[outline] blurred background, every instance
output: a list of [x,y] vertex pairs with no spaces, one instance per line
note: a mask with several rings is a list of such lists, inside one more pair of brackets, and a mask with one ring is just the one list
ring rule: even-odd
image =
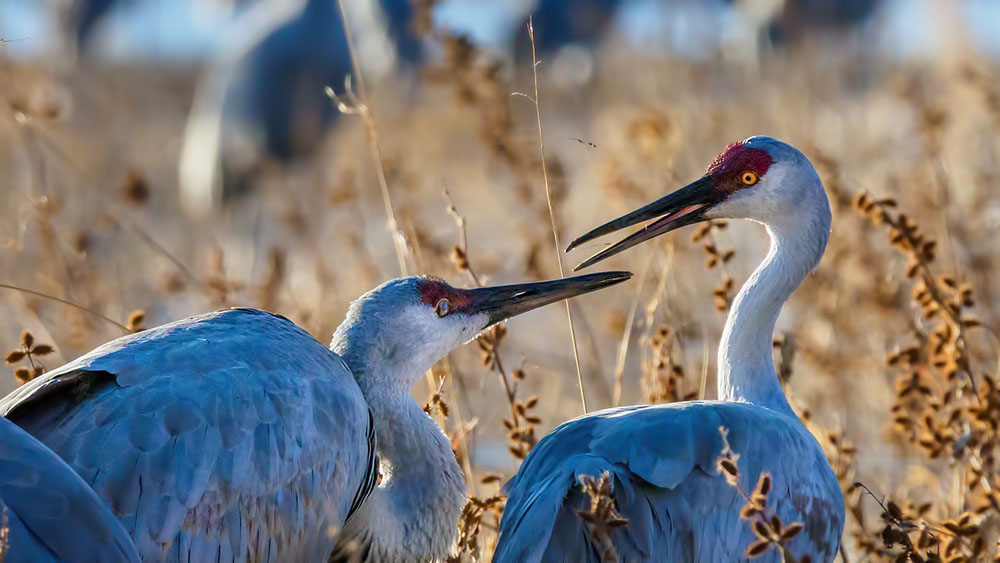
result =
[[[817,167],[833,203],[835,228],[823,263],[785,307],[776,337],[776,363],[792,403],[828,449],[846,488],[859,479],[878,493],[910,500],[914,516],[938,522],[978,509],[999,481],[956,447],[969,423],[949,419],[941,432],[920,413],[946,414],[960,389],[950,369],[923,352],[888,366],[886,357],[926,344],[938,321],[912,292],[913,257],[892,247],[884,220],[873,223],[851,206],[859,191],[886,198],[937,248],[921,269],[968,292],[958,337],[976,378],[997,376],[1000,321],[1000,2],[982,0],[343,0],[344,18],[337,0],[0,0],[0,284],[0,328],[0,345],[16,349],[23,328],[57,349],[31,369],[59,365],[120,334],[221,307],[256,306],[284,314],[325,343],[352,300],[390,277],[427,273],[461,286],[559,277],[542,173],[528,17],[532,14],[548,184],[561,243],[695,179],[726,145],[754,134],[772,135],[800,147]],[[756,224],[731,223],[676,232],[608,261],[607,266],[635,271],[632,282],[572,302],[588,407],[715,397],[715,352],[730,299],[767,250],[767,234]],[[582,412],[565,312],[553,305],[453,353],[413,392],[453,438],[474,495],[485,498],[497,490],[488,475],[510,476],[536,438]],[[852,491],[846,544],[848,560],[891,560],[897,550],[880,547],[878,504]],[[974,512],[994,553],[998,510]],[[562,259],[567,270],[606,243],[597,241]],[[930,391],[916,403],[901,390],[915,377]],[[488,557],[490,524],[479,546],[462,557]],[[497,377],[516,382],[516,397],[506,397]],[[20,383],[10,376],[0,381],[0,393]]]

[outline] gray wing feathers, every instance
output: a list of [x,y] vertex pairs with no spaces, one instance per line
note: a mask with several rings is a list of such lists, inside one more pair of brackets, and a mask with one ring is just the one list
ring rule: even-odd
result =
[[560,426],[537,445],[505,488],[509,494],[494,561],[600,561],[599,552],[577,512],[588,502],[577,483],[580,475],[598,475],[607,470],[613,476],[614,495],[618,511],[629,519],[629,525],[615,533],[614,544],[622,561],[675,560],[719,561],[742,551],[754,538],[747,522],[738,520],[742,499],[719,475],[714,463],[724,446],[718,427],[729,428],[728,441],[739,457],[743,488],[752,490],[761,471],[771,472],[775,491],[787,491],[775,497],[774,508],[785,522],[802,521],[807,528],[791,545],[794,554],[810,553],[817,560],[832,560],[838,546],[844,518],[844,506],[839,487],[818,444],[799,423],[779,413],[744,404],[711,402],[615,409],[587,415]]
[[70,561],[119,562],[139,560],[137,552],[126,532],[104,503],[62,459],[7,419],[0,418],[0,506],[5,520],[7,548],[3,555],[6,562],[63,560]]
[[132,536],[143,558],[166,560],[324,558],[333,544],[326,528],[342,525],[364,476],[368,453],[367,435],[368,408],[348,368],[339,357],[289,321],[261,311],[240,308],[196,317],[116,340],[73,362],[27,384],[0,402],[0,410],[62,456],[111,506]]

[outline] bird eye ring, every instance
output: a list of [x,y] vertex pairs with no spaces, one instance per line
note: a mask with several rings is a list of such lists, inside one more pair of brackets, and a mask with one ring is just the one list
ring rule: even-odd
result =
[[755,184],[759,181],[759,176],[754,172],[750,171],[746,171],[741,174],[740,180],[743,184],[747,186],[751,186]]
[[450,304],[446,298],[442,298],[436,303],[435,308],[435,312],[437,316],[442,318],[448,315],[450,311]]

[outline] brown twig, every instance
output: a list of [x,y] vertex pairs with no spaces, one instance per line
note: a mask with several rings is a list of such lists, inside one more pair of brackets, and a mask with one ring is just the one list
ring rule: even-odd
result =
[[[510,408],[511,418],[503,420],[503,424],[508,433],[509,442],[509,450],[517,459],[524,459],[536,442],[534,427],[542,421],[531,412],[537,405],[538,397],[530,397],[523,401],[517,399],[518,384],[525,376],[523,369],[517,369],[509,376],[500,354],[500,345],[506,336],[506,326],[496,324],[477,339],[481,352],[482,365],[496,371]],[[473,268],[469,256],[465,217],[459,211],[448,193],[445,189],[445,196],[448,203],[446,210],[455,220],[460,234],[460,243],[453,248],[451,256],[452,262],[458,271],[468,274],[476,286],[482,286],[482,281]],[[512,375],[514,382],[510,381]]]
[[342,113],[360,115],[366,127],[372,157],[374,161],[386,215],[388,230],[392,238],[401,275],[407,276],[406,254],[408,254],[406,240],[399,228],[392,202],[387,181],[378,134],[360,67],[357,60],[352,33],[343,0],[337,0],[352,66],[352,72],[357,81],[358,91],[356,97],[351,87],[351,74],[345,78],[346,99],[353,103],[349,104],[336,95],[331,87],[326,87],[326,94],[335,102]]
[[98,312],[73,302],[54,296],[33,290],[0,282],[0,288],[8,289],[55,301],[87,313],[103,320],[118,327],[126,334],[133,332],[128,327]]

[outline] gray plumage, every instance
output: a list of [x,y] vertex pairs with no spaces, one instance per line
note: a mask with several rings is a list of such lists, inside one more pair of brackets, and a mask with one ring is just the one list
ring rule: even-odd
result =
[[323,560],[329,553],[336,537],[327,531],[342,526],[368,473],[371,455],[367,432],[371,423],[367,405],[349,369],[339,357],[286,319],[253,309],[236,309],[194,317],[112,341],[81,358],[20,387],[0,403],[2,412],[61,456],[106,500],[132,537],[144,560]]
[[[600,561],[603,547],[597,547],[586,524],[577,514],[585,502],[577,477],[608,472],[614,476],[612,498],[629,525],[615,532],[612,543],[622,561],[741,561],[754,537],[750,522],[739,517],[745,499],[719,475],[715,464],[724,449],[719,427],[726,427],[731,448],[738,455],[743,490],[752,491],[761,472],[769,472],[773,482],[767,505],[786,523],[801,522],[805,528],[787,546],[793,555],[827,563],[835,558],[846,514],[843,497],[836,477],[822,449],[790,407],[774,369],[771,338],[782,305],[820,261],[830,233],[830,207],[820,179],[806,157],[794,147],[770,137],[756,136],[730,146],[714,160],[704,175],[687,186],[593,230],[571,243],[570,249],[595,238],[643,222],[645,226],[582,263],[593,264],[661,234],[704,220],[728,218],[748,219],[765,224],[771,239],[770,251],[733,300],[719,346],[717,385],[719,401],[702,401],[615,409],[585,416],[558,427],[531,451],[517,475],[506,486],[509,494],[494,560],[499,562],[570,561]],[[771,548],[761,560],[780,561],[778,550]]]
[[[756,539],[748,522],[738,517],[745,500],[720,476],[715,463],[723,448],[719,426],[728,428],[728,442],[739,457],[742,488],[751,492],[761,471],[770,472],[773,480],[770,508],[785,522],[803,522],[807,529],[788,545],[793,554],[805,553],[807,545],[821,546],[819,561],[830,561],[835,556],[843,523],[843,500],[835,477],[813,436],[786,414],[739,403],[710,401],[610,409],[571,420],[544,437],[504,489],[509,493],[494,562],[551,561],[600,562],[603,549],[595,544],[587,527],[576,513],[588,503],[578,483],[581,475],[597,476],[608,470],[614,478],[614,494],[619,512],[629,520],[628,525],[616,531],[613,540],[620,561],[729,561]],[[775,552],[756,561],[781,561]]]
[[[106,501],[132,538],[144,561],[324,561],[331,555],[349,560],[424,561],[446,557],[454,547],[457,519],[465,500],[465,481],[444,431],[410,396],[410,389],[437,360],[496,322],[543,305],[625,281],[628,273],[611,272],[555,281],[461,290],[435,279],[414,277],[388,281],[354,302],[328,349],[285,318],[252,309],[235,309],[195,317],[118,339],[21,387],[0,402],[0,411],[62,457]],[[377,446],[387,473],[378,486]]]
[[7,563],[62,561],[110,563],[139,561],[138,555],[127,533],[105,504],[64,461],[37,440],[8,420],[0,417],[0,525],[4,530],[4,540],[0,549],[0,557]]

